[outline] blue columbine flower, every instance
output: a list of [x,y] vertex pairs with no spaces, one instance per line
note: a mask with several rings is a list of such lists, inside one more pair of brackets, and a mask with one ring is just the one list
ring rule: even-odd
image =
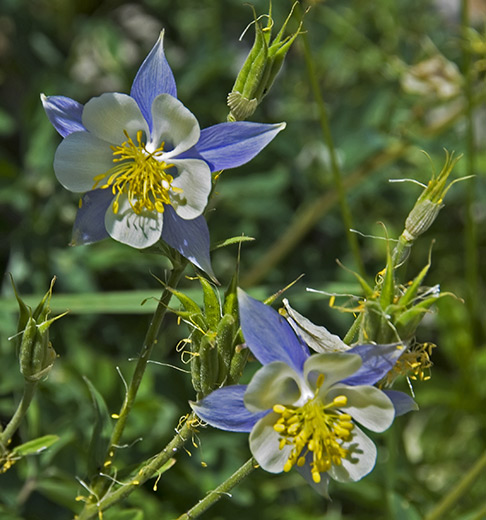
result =
[[63,138],[55,154],[54,169],[59,182],[70,191],[84,193],[73,229],[73,245],[88,244],[110,236],[116,240],[136,248],[146,248],[156,243],[160,238],[206,272],[212,273],[209,255],[209,234],[203,214],[211,188],[211,172],[241,166],[254,157],[285,127],[284,123],[275,125],[246,122],[223,123],[201,130],[196,118],[177,98],[175,79],[163,51],[163,32],[159,39],[141,66],[133,83],[130,95],[119,93],[106,93],[92,99],[84,105],[64,96],[41,97],[48,118]]
[[326,496],[329,478],[343,482],[358,481],[373,469],[376,458],[376,447],[356,423],[372,431],[382,432],[391,425],[395,416],[417,408],[414,402],[408,395],[395,391],[382,391],[374,386],[394,365],[403,350],[396,345],[359,345],[345,352],[329,352],[312,355],[284,318],[271,308],[253,299],[240,290],[238,294],[241,326],[246,343],[263,367],[256,372],[249,384],[222,387],[198,402],[190,404],[200,418],[215,427],[230,431],[250,432],[250,448],[254,457],[263,469],[272,473],[288,471],[295,466],[317,491]]

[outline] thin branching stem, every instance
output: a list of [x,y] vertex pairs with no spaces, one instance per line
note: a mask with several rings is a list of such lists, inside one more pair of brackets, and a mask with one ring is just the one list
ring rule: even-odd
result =
[[241,482],[245,478],[251,474],[255,469],[259,467],[258,464],[253,457],[252,457],[225,481],[215,489],[209,493],[194,506],[189,510],[178,518],[177,520],[193,520],[198,517],[223,497],[228,495],[229,491]]
[[320,87],[318,83],[314,62],[307,33],[303,31],[302,36],[303,46],[308,78],[310,83],[313,95],[319,111],[319,119],[324,141],[328,149],[330,158],[330,162],[334,185],[338,196],[339,204],[344,225],[347,240],[359,273],[364,276],[365,272],[358,241],[356,235],[352,233],[353,225],[351,211],[347,200],[341,172],[331,131],[327,112]]

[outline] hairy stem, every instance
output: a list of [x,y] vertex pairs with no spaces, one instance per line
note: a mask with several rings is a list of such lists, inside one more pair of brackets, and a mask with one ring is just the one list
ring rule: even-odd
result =
[[[167,285],[162,294],[147,331],[137,363],[126,393],[125,397],[112,433],[105,461],[105,467],[111,465],[115,452],[116,448],[120,443],[128,416],[132,408],[149,360],[153,349],[157,341],[158,334],[168,306],[172,294],[169,288],[175,288],[178,283],[187,264],[186,259],[181,259],[171,272]],[[97,494],[101,496],[106,487],[107,482],[106,479],[101,479],[94,483],[94,487]]]
[[209,493],[194,506],[189,510],[178,518],[177,520],[192,520],[198,517],[218,501],[224,496],[228,496],[229,491],[238,484],[245,478],[251,474],[258,467],[258,464],[253,457],[252,457],[223,483],[215,489]]
[[25,381],[23,396],[13,416],[8,424],[0,435],[0,453],[4,452],[13,435],[17,430],[28,409],[36,391],[37,382]]
[[[169,463],[190,437],[193,430],[193,426],[195,419],[195,414],[190,414],[181,428],[163,450],[146,462],[137,473],[134,477],[113,491],[106,493],[106,495],[100,498],[94,495],[89,497],[89,502],[87,502],[80,514],[75,517],[76,520],[88,520],[97,516],[102,512],[125,498],[130,494],[163,469],[165,465]],[[110,483],[106,477],[102,478]]]

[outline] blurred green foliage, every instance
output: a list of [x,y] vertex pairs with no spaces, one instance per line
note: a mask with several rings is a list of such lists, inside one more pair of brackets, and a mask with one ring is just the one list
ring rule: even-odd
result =
[[[82,102],[105,91],[128,92],[136,70],[164,27],[166,53],[175,75],[181,101],[196,114],[203,128],[227,119],[226,96],[253,40],[249,34],[237,41],[253,15],[241,0],[149,0],[126,2],[119,0],[1,0],[0,13],[0,258],[3,273],[12,272],[22,295],[44,294],[53,275],[58,276],[51,307],[57,313],[72,305],[72,313],[51,327],[51,339],[60,357],[39,391],[15,440],[16,444],[54,433],[61,440],[39,456],[25,458],[0,477],[0,519],[66,519],[81,506],[74,498],[84,490],[77,479],[90,478],[87,457],[96,411],[93,394],[102,395],[110,414],[118,411],[125,387],[114,366],[127,378],[141,344],[160,285],[152,273],[163,280],[168,266],[161,258],[138,252],[111,240],[78,249],[67,247],[78,200],[58,184],[52,170],[53,155],[60,139],[44,115],[38,94],[70,96]],[[384,236],[397,237],[420,189],[412,184],[389,184],[389,179],[413,178],[426,184],[433,168],[421,150],[430,154],[435,172],[443,165],[444,149],[467,152],[465,125],[459,9],[428,0],[316,1],[304,20],[327,108],[356,229],[366,235]],[[419,332],[419,340],[437,343],[431,381],[413,384],[421,411],[398,419],[390,432],[380,438],[379,460],[373,473],[358,484],[331,486],[332,503],[317,496],[296,472],[274,476],[258,471],[206,514],[207,519],[388,519],[413,520],[423,517],[486,450],[486,345],[484,317],[473,319],[462,302],[447,298],[438,305],[439,312],[428,315]],[[272,91],[252,117],[261,122],[288,121],[287,129],[249,165],[223,173],[209,221],[213,243],[243,233],[257,239],[241,249],[241,279],[262,299],[304,273],[306,277],[286,294],[300,312],[338,334],[346,333],[350,317],[330,310],[325,299],[305,292],[305,286],[344,293],[359,292],[353,277],[335,264],[336,257],[353,269],[330,172],[329,153],[323,143],[300,42],[297,38]],[[193,457],[183,453],[154,493],[151,483],[132,494],[124,504],[106,512],[103,519],[174,519],[248,459],[247,435],[201,430],[197,448],[187,445]],[[188,374],[154,363],[148,370],[124,436],[131,449],[120,450],[118,464],[128,467],[163,448],[194,395]],[[415,246],[404,279],[412,279],[426,263],[432,238],[436,239],[427,282],[466,299],[464,238],[467,180],[451,189],[437,221]],[[7,423],[19,399],[23,381],[10,337],[16,331],[16,318],[9,303],[14,298],[7,275],[3,277],[0,313],[0,422]],[[484,109],[479,102],[474,111],[476,178],[474,214],[477,226],[480,281],[475,297],[484,302],[486,161]],[[404,83],[411,66],[440,54],[452,64],[450,84],[455,89],[449,98]],[[486,518],[484,473],[446,518],[467,520]],[[188,332],[169,315],[154,359],[184,367],[174,347]],[[362,254],[371,277],[385,265],[385,241],[359,236]],[[237,258],[235,246],[213,253],[214,270],[224,286],[229,283]],[[271,263],[265,255],[285,236],[291,246]],[[274,1],[274,19],[284,21],[292,2]],[[479,40],[485,20],[472,4],[471,15]],[[475,95],[485,89],[481,69],[474,78]],[[197,281],[186,280],[181,286],[197,298]],[[266,12],[267,1],[254,0],[258,14]],[[452,175],[468,174],[464,159]],[[444,64],[433,77],[448,79]]]

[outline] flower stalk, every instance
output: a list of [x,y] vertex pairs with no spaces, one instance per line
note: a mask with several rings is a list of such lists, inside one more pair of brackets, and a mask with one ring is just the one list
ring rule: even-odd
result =
[[255,459],[252,457],[226,480],[215,489],[209,493],[188,511],[177,518],[177,520],[192,520],[198,517],[211,507],[224,496],[228,494],[232,489],[259,467],[259,466]]

